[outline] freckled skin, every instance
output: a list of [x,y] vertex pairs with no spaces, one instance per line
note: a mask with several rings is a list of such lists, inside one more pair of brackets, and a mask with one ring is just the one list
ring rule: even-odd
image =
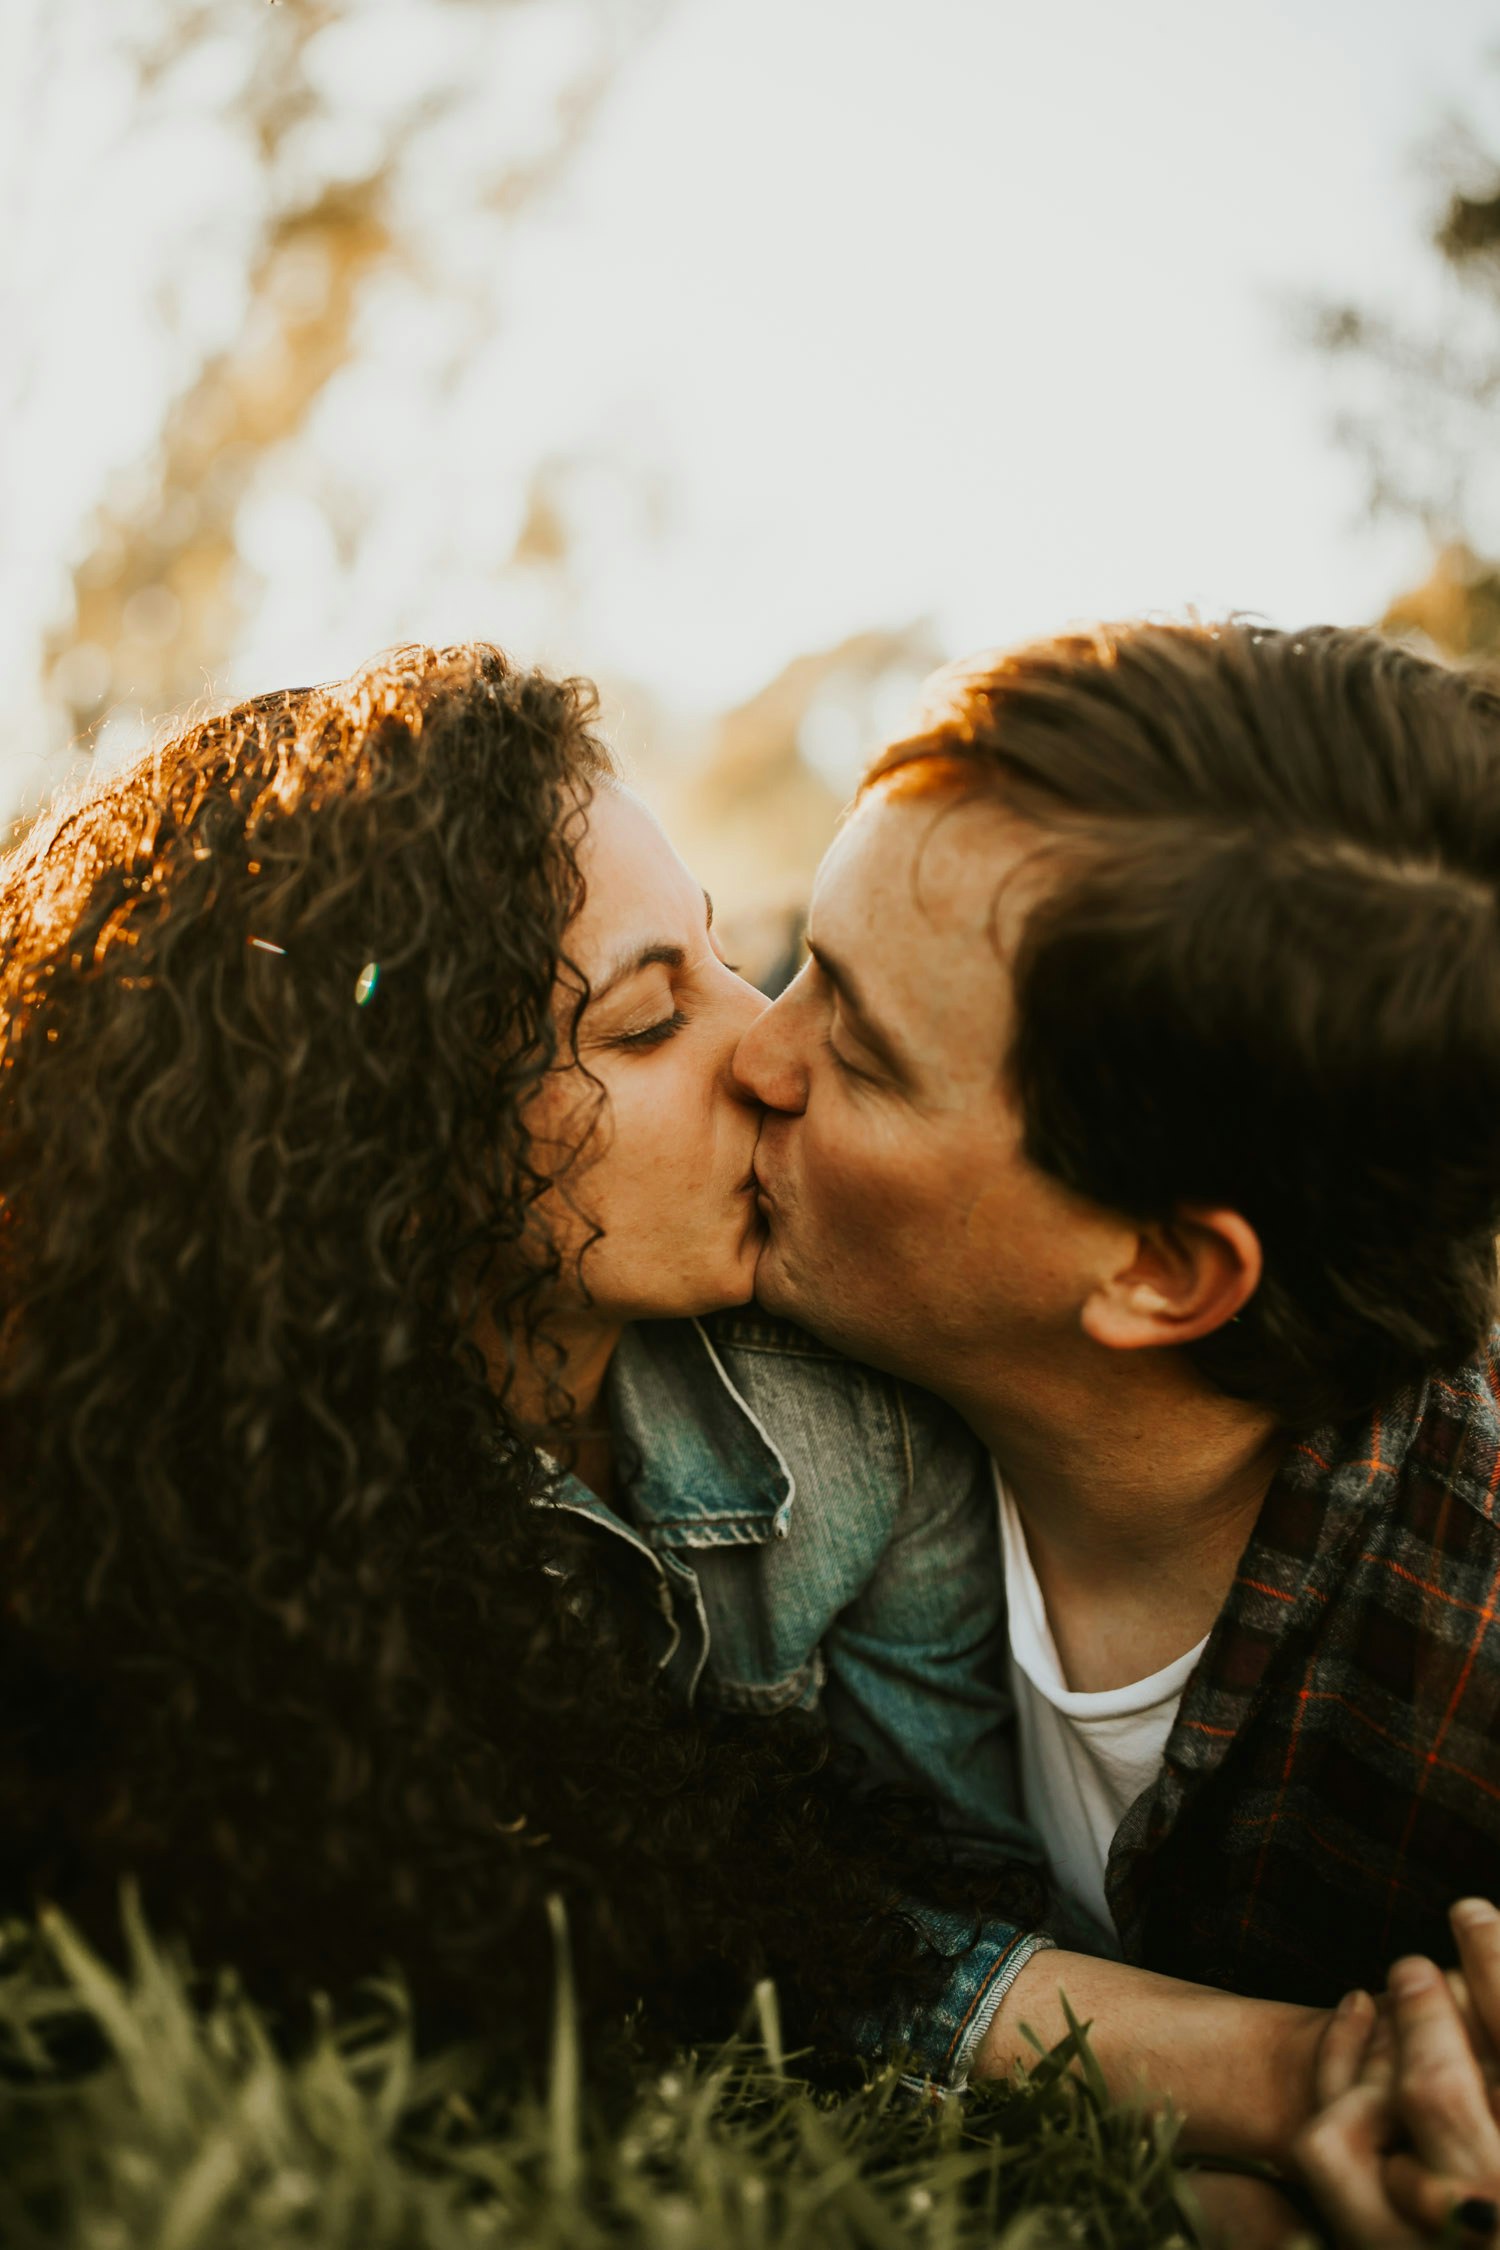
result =
[[[1201,1210],[1142,1227],[1076,1197],[1029,1163],[1002,1073],[1013,1019],[1009,959],[1042,870],[1035,835],[997,805],[885,784],[863,798],[822,864],[809,919],[810,966],[743,1038],[736,1066],[745,1089],[768,1104],[756,1161],[769,1229],[756,1280],[759,1299],[857,1356],[929,1385],[956,1405],[997,1459],[1019,1507],[1066,1677],[1086,1691],[1144,1677],[1200,1638],[1217,1614],[1270,1473],[1279,1438],[1268,1415],[1208,1391],[1172,1346],[1231,1318],[1257,1283],[1260,1247],[1237,1213]],[[1049,2045],[1067,2033],[1062,1998],[1094,2027],[1094,2054],[1110,2087],[1134,2099],[1143,2085],[1171,2098],[1185,2118],[1184,2146],[1280,2161],[1309,2108],[1323,2012],[1243,1999],[1060,1948],[1027,1960],[985,2035],[972,2072],[1002,2078],[1032,2053],[1025,2025]],[[1246,2241],[1286,2239],[1285,2213],[1252,2237],[1267,2215],[1238,2203],[1230,2215]],[[895,1063],[869,1043],[868,1018],[897,1050]],[[851,977],[864,1008],[847,1005]]]
[[868,1010],[897,1046],[906,1071],[898,1077],[865,1045],[858,1015],[846,1008],[815,960],[744,1038],[736,1063],[743,1085],[769,1105],[756,1162],[770,1228],[756,1283],[760,1299],[857,1355],[953,1393],[967,1364],[1050,1358],[1074,1335],[1093,1254],[1118,1226],[1033,1167],[1021,1152],[1021,1124],[1001,1080],[1012,1012],[1008,952],[1034,886],[1027,881],[1031,839],[1000,807],[874,792],[855,811],[822,864],[810,912],[809,939],[852,973]]

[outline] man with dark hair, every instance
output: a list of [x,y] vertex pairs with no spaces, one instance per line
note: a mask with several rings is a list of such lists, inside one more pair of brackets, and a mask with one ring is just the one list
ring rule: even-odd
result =
[[1235,625],[1101,629],[939,673],[915,730],[879,756],[818,877],[803,973],[743,1040],[737,1071],[768,1109],[756,1161],[769,1233],[757,1287],[768,1308],[952,1401],[995,1457],[1023,1805],[1049,1851],[1063,1952],[1033,1952],[993,2017],[980,2068],[1025,2054],[1020,2021],[1059,2036],[1058,1985],[1108,2040],[1123,1961],[1233,1992],[1324,2006],[1412,1950],[1452,1958],[1445,1911],[1464,1893],[1500,1893],[1500,1379],[1492,1336],[1500,1217],[1500,688],[1365,634],[1323,629],[1295,636]]

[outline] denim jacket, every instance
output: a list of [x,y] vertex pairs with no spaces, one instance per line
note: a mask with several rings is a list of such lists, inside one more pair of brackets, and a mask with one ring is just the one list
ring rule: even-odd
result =
[[[864,1752],[872,1779],[920,1785],[936,1798],[946,1827],[965,1852],[1039,1862],[1040,1844],[1019,1813],[1001,1554],[988,1458],[961,1422],[942,1406],[752,1308],[698,1321],[645,1322],[624,1334],[606,1388],[621,1478],[614,1509],[565,1476],[554,1500],[634,1551],[666,1678],[686,1706],[754,1714],[805,1708]],[[874,2054],[906,2049],[916,2078],[935,2089],[957,2089],[1008,1986],[1046,1938],[991,1919],[969,1947],[970,1921],[925,1909],[914,1910],[938,1946],[955,1954],[946,1987],[936,2002],[850,2025],[855,2045]]]

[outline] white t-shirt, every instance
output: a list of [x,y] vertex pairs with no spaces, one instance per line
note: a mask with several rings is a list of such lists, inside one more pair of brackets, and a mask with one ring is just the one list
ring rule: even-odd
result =
[[1044,1844],[1059,1888],[1107,1931],[1114,1930],[1103,1884],[1112,1838],[1130,1804],[1155,1780],[1184,1687],[1209,1637],[1148,1678],[1099,1692],[1074,1692],[1066,1684],[1019,1513],[996,1470],[1009,1622],[1011,1684],[1017,1707],[1023,1805]]

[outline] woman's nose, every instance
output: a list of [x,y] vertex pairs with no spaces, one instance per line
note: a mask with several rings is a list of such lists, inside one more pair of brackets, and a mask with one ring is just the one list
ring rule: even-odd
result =
[[805,1106],[807,1089],[806,1072],[798,1060],[796,983],[766,1008],[745,1028],[731,1062],[735,1078],[746,1094],[770,1108],[799,1114]]
[[768,997],[726,964],[720,977],[721,993],[714,1017],[720,1087],[738,1103],[751,1100],[740,1080],[736,1065],[737,1051],[743,1037],[770,1005]]

